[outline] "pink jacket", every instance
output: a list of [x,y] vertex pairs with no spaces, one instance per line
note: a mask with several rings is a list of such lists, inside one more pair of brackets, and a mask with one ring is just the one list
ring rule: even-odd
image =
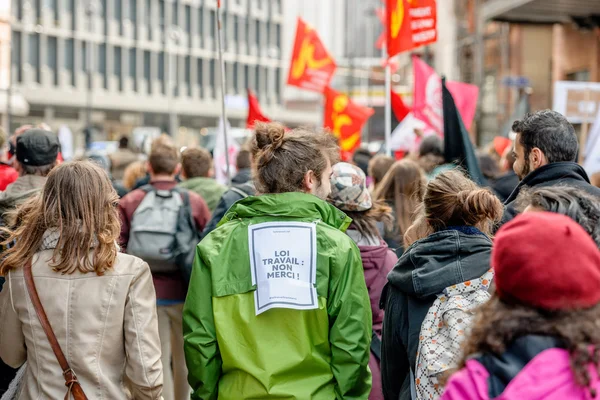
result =
[[[566,399],[573,400],[592,400],[589,391],[577,385],[569,363],[569,355],[566,350],[558,348],[552,348],[542,352],[530,361],[508,385],[502,394],[494,399],[501,400],[562,400]],[[441,400],[486,400],[490,399],[488,391],[488,380],[489,374],[485,367],[476,360],[469,360],[465,368],[453,375],[447,385]],[[600,392],[600,382],[594,368],[590,365],[590,375],[592,379],[592,386]]]

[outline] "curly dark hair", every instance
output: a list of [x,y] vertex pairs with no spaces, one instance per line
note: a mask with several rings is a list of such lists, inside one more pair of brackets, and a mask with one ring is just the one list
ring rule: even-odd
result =
[[459,368],[464,368],[467,360],[471,356],[478,353],[489,353],[500,355],[505,352],[507,346],[517,338],[525,335],[534,334],[555,337],[561,341],[570,355],[570,362],[577,384],[589,390],[592,397],[596,398],[597,394],[595,388],[591,388],[591,378],[588,368],[589,364],[593,364],[600,375],[600,304],[587,309],[564,311],[551,311],[532,308],[521,304],[509,304],[501,299],[495,293],[490,300],[479,308],[475,318],[473,327],[463,346],[464,350],[464,357],[459,364]]
[[565,186],[551,186],[553,187],[533,188],[522,191],[517,199],[517,205],[521,212],[530,206],[540,210],[561,214],[569,217],[583,227],[586,231],[594,240],[600,249],[600,204],[596,198],[584,191],[575,187]]

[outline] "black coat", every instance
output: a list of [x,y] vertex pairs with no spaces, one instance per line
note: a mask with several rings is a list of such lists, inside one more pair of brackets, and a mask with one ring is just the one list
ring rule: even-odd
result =
[[414,370],[421,326],[429,309],[439,294],[447,287],[473,279],[479,278],[489,270],[492,240],[476,229],[469,227],[460,227],[435,233],[422,240],[416,242],[408,248],[388,276],[388,283],[382,293],[380,305],[385,311],[382,340],[382,352],[381,365],[383,392],[386,400],[411,400],[410,372]]
[[600,199],[600,188],[591,185],[588,177],[584,169],[576,163],[572,162],[560,162],[553,163],[543,166],[527,175],[521,182],[505,202],[505,210],[501,225],[507,223],[514,218],[518,213],[516,209],[516,200],[522,189],[526,187],[545,187],[559,185],[565,185],[578,188]]
[[502,175],[490,181],[491,188],[495,192],[502,202],[505,202],[510,196],[516,187],[519,185],[520,181],[518,177],[515,172],[511,170],[505,174]]

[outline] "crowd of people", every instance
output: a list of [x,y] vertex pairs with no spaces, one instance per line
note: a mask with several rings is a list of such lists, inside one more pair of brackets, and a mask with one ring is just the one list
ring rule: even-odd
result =
[[591,399],[600,396],[600,192],[576,161],[579,147],[575,130],[562,115],[545,109],[514,123],[515,141],[503,138],[479,153],[480,166],[489,184],[479,187],[460,166],[446,162],[442,138],[425,136],[417,153],[399,159],[358,151],[351,162],[340,162],[337,139],[327,132],[301,128],[289,130],[277,123],[256,123],[254,135],[236,159],[237,171],[229,188],[215,181],[211,152],[195,146],[180,150],[167,135],[155,139],[146,160],[130,148],[128,139],[121,138],[118,151],[106,157],[91,153],[80,160],[63,162],[57,137],[46,127],[23,126],[10,137],[0,134],[0,360],[0,393],[2,399],[209,399],[365,399],[376,400]]

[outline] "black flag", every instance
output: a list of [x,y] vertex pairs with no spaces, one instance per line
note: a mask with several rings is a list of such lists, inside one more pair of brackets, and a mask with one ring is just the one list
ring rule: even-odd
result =
[[446,86],[445,78],[442,79],[443,95],[443,109],[444,131],[444,150],[446,162],[454,163],[465,168],[473,181],[482,186],[488,185],[482,173],[469,135],[464,125],[462,118],[457,109],[452,95]]

